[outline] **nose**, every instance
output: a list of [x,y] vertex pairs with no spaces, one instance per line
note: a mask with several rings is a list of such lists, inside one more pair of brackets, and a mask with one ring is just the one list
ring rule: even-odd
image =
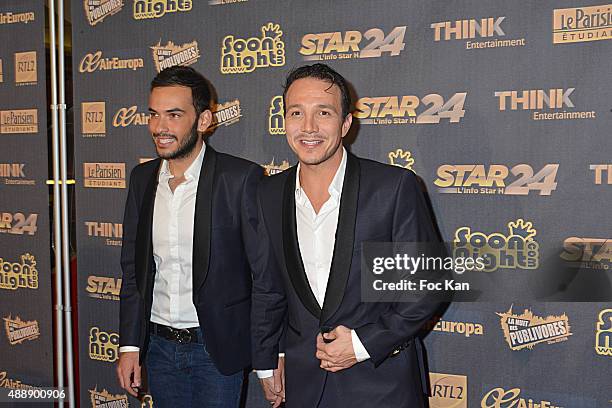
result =
[[314,114],[306,114],[304,115],[304,119],[302,122],[302,129],[301,129],[303,133],[314,133],[318,132],[318,127],[315,116]]
[[167,133],[169,129],[168,130],[167,121],[161,115],[159,116],[154,116],[152,115],[149,121],[150,129],[151,132],[155,134],[166,133]]

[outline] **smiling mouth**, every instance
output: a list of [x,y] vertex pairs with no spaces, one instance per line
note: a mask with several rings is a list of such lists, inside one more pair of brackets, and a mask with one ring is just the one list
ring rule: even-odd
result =
[[311,148],[316,147],[324,142],[322,141],[324,140],[300,140],[300,143],[304,146],[308,148]]
[[176,139],[175,137],[171,136],[156,136],[155,139],[156,143],[160,146],[166,146],[172,144]]

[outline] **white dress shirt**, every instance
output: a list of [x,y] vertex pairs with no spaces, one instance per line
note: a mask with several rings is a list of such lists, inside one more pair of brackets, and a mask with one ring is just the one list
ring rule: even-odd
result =
[[[296,218],[298,241],[304,267],[310,287],[319,305],[323,307],[332,261],[340,206],[340,202],[346,169],[347,157],[346,150],[342,147],[342,159],[339,167],[328,189],[330,196],[328,200],[323,204],[318,213],[316,213],[307,195],[301,187],[299,174],[302,165],[298,164],[296,175],[295,190]],[[361,342],[355,330],[351,330],[353,347],[358,363],[371,357]],[[272,370],[257,370],[258,378],[264,378],[272,376]]]
[[[192,267],[194,220],[197,189],[206,147],[205,143],[194,161],[184,173],[185,180],[175,188],[173,193],[168,183],[174,177],[170,172],[167,159],[162,161],[155,198],[152,236],[153,254],[156,270],[154,282],[151,315],[151,322],[180,329],[199,326],[198,317],[193,301],[193,278]],[[139,347],[123,346],[119,352],[138,351]]]

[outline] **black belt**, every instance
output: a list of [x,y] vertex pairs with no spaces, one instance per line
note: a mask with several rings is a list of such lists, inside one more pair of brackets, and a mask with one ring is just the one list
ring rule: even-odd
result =
[[152,322],[150,324],[150,333],[157,335],[166,339],[172,341],[182,344],[194,343],[198,343],[198,335],[197,331],[199,327],[188,328],[184,329],[178,329],[163,325]]

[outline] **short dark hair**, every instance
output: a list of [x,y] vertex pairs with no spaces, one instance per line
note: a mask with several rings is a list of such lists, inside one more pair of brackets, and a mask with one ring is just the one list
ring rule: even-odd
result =
[[299,79],[308,78],[315,78],[329,83],[330,87],[334,85],[338,86],[341,92],[341,97],[342,117],[345,118],[350,111],[351,103],[351,98],[347,82],[344,77],[327,65],[321,63],[317,63],[312,65],[306,65],[293,69],[288,75],[284,85],[283,98],[283,102],[285,106],[286,95],[289,88],[292,83]]
[[207,81],[205,77],[193,68],[184,66],[172,66],[161,71],[151,82],[151,91],[155,88],[173,86],[183,86],[191,89],[193,103],[197,118],[203,112],[210,109],[211,92]]

